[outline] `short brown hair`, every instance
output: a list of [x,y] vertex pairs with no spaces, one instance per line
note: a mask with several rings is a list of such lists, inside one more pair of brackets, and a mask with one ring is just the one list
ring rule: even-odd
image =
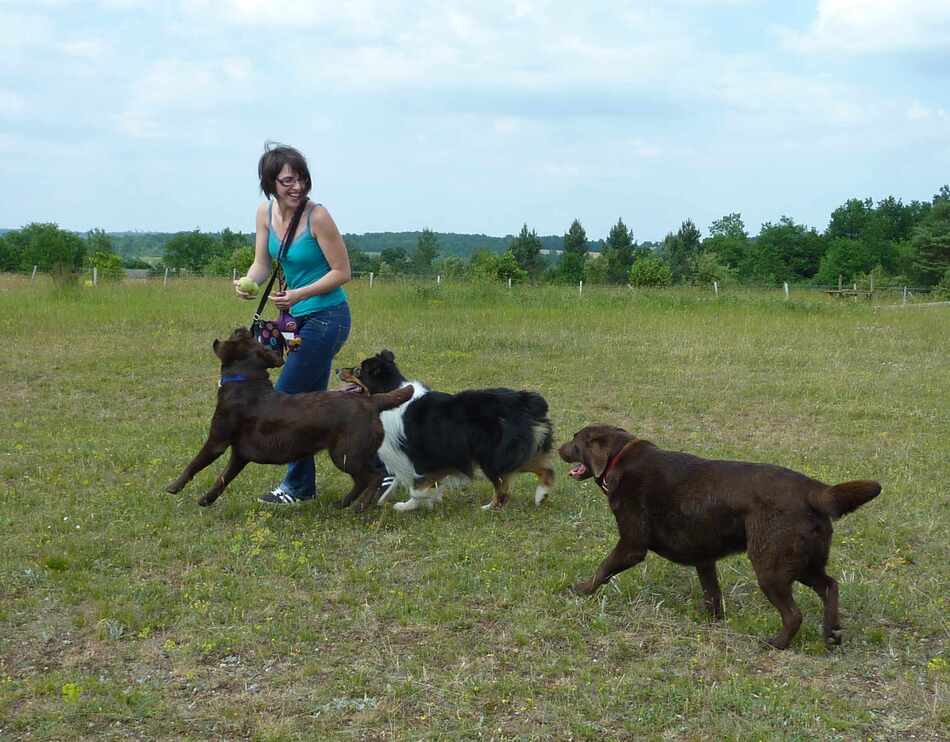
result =
[[296,148],[269,141],[265,143],[265,150],[259,161],[258,170],[261,191],[268,197],[276,196],[276,179],[285,165],[289,166],[305,183],[305,192],[309,193],[312,187],[312,181],[305,157]]

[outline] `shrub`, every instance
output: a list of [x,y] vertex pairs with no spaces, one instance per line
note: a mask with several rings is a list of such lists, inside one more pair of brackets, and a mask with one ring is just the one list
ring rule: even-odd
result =
[[630,270],[629,277],[631,285],[637,287],[659,287],[671,285],[672,281],[671,271],[664,261],[657,257],[639,257],[634,263]]

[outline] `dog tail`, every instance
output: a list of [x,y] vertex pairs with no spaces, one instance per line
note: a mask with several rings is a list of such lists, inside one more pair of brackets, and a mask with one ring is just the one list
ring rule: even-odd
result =
[[855,510],[867,502],[875,498],[881,491],[881,486],[878,482],[870,480],[855,480],[837,484],[817,491],[809,492],[808,501],[811,506],[817,510],[828,515],[834,520]]
[[371,395],[370,399],[375,403],[377,411],[379,412],[400,406],[411,399],[414,393],[414,387],[410,384],[390,392]]

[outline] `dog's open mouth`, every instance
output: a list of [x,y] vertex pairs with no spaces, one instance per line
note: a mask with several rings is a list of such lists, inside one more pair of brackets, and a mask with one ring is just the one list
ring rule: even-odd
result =
[[340,379],[345,385],[342,391],[346,393],[368,393],[368,389],[360,381],[358,377],[354,374],[352,369],[343,368],[338,370],[338,375]]
[[569,474],[572,478],[577,479],[581,479],[586,477],[588,473],[588,469],[586,465],[580,462],[570,469]]

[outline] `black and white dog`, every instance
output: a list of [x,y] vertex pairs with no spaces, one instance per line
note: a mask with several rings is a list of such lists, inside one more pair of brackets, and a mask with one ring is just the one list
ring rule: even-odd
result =
[[552,454],[553,428],[547,416],[548,404],[539,393],[501,388],[464,391],[454,394],[432,391],[418,381],[409,381],[400,373],[391,350],[384,351],[362,361],[358,367],[337,369],[337,374],[343,381],[353,383],[372,394],[412,385],[415,394],[407,403],[379,414],[386,434],[378,454],[395,480],[394,486],[383,493],[379,501],[383,502],[399,483],[409,489],[410,499],[393,505],[398,511],[414,510],[422,504],[430,508],[442,497],[438,484],[448,478],[469,480],[480,472],[493,484],[494,496],[484,509],[503,507],[509,496],[511,480],[520,472],[534,473],[539,481],[535,494],[536,506],[544,500],[554,481]]

